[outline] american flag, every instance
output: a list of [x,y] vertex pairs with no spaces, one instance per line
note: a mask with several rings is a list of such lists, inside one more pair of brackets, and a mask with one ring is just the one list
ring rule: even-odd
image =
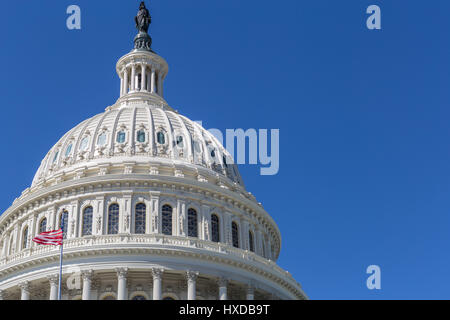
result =
[[39,233],[39,235],[31,240],[39,244],[46,245],[62,245],[63,237],[63,233],[62,229],[52,231]]

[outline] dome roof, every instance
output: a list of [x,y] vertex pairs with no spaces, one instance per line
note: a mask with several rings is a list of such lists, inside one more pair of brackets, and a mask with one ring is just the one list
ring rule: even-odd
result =
[[104,112],[84,121],[69,131],[52,147],[43,160],[33,179],[32,188],[40,183],[59,176],[67,176],[82,169],[89,170],[95,167],[107,166],[112,167],[125,164],[133,166],[170,166],[174,168],[182,166],[198,170],[207,170],[211,174],[218,174],[227,180],[229,184],[244,186],[236,165],[231,165],[232,159],[230,155],[216,138],[199,124],[179,114],[163,104],[157,105],[149,100],[137,100],[109,107]]

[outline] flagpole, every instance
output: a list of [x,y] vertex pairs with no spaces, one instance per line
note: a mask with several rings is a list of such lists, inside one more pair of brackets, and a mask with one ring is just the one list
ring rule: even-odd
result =
[[60,261],[59,278],[58,295],[58,300],[61,300],[61,294],[62,274],[62,270],[63,252],[63,240],[61,241],[60,252]]
[[64,208],[61,215],[61,219],[60,223],[61,223],[60,227],[63,234],[62,237],[60,248],[60,262],[59,277],[58,296],[58,300],[61,300],[62,288],[62,271],[63,255],[63,251],[64,231],[64,213],[65,209]]

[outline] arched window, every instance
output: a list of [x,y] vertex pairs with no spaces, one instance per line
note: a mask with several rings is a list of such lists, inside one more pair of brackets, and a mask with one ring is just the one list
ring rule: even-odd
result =
[[119,228],[119,205],[117,204],[112,204],[109,206],[108,213],[108,234],[118,234]]
[[163,145],[164,143],[165,145],[165,136],[163,132],[161,131],[160,130],[157,134],[157,141],[158,143]]
[[175,301],[175,299],[169,296],[165,297],[161,300],[174,301]]
[[82,232],[82,236],[85,236],[92,235],[92,231],[93,213],[93,209],[90,205],[89,207],[86,207],[83,211],[83,219]]
[[137,295],[135,296],[130,300],[147,300],[146,297],[145,297],[141,295]]
[[46,232],[47,226],[47,219],[45,218],[43,218],[40,223],[39,226],[39,233],[41,233]]
[[237,223],[233,222],[232,223],[232,245],[237,248],[239,248],[239,231]]
[[22,249],[26,249],[28,246],[28,227],[25,227],[24,231],[23,229],[22,240]]
[[254,237],[252,232],[250,230],[249,233],[249,250],[252,252],[254,252]]
[[146,205],[143,203],[138,203],[135,208],[135,233],[138,234],[145,234],[146,226]]
[[173,210],[171,206],[169,205],[164,205],[162,208],[162,233],[166,235],[172,235],[172,212]]
[[188,208],[188,236],[191,237],[198,237],[198,224],[197,213],[195,209],[190,208],[189,210]]
[[219,242],[220,240],[220,228],[219,219],[217,215],[213,214],[211,217],[211,231],[212,241],[215,242]]
[[61,228],[63,232],[63,239],[65,239],[67,238],[68,220],[68,212],[64,210],[61,214],[59,220],[59,225]]
[[137,141],[141,143],[144,143],[146,140],[146,136],[145,131],[141,130],[137,132]]

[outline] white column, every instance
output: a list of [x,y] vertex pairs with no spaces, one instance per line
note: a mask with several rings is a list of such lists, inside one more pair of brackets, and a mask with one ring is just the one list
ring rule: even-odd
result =
[[125,68],[124,75],[124,86],[123,95],[129,94],[128,93],[129,88],[128,81],[129,81],[128,78],[128,70],[129,69]]
[[128,268],[117,268],[116,270],[118,278],[118,296],[117,300],[126,300],[128,299],[127,288],[127,280]]
[[136,77],[136,69],[135,65],[132,65],[131,76],[131,86],[130,91],[133,92],[135,91],[136,85],[136,81],[135,83]]
[[158,86],[157,90],[158,96],[159,94],[162,98],[162,76],[161,72],[162,71],[158,72],[158,79],[157,86]]
[[262,238],[262,234],[260,230],[258,228],[256,231],[255,237],[256,235],[256,249],[255,251],[257,255],[263,256],[263,252],[262,245],[263,247]]
[[242,238],[242,249],[250,251],[249,244],[249,224],[247,221],[243,220],[241,220]]
[[30,300],[30,286],[28,281],[24,281],[26,282],[19,283],[19,287],[21,290],[21,300]]
[[147,86],[146,85],[146,66],[147,65],[143,64],[141,66],[142,71],[141,72],[141,91],[146,91]]
[[132,194],[124,194],[122,199],[123,203],[123,210],[121,210],[119,228],[119,233],[130,233],[131,227],[131,216],[132,210],[131,205],[132,207]]
[[270,234],[267,240],[267,251],[268,259],[273,260],[273,255],[272,250],[271,239]]
[[163,269],[158,269],[154,268],[152,269],[153,281],[153,300],[161,300],[162,298],[162,279]]
[[254,300],[254,286],[252,284],[248,284],[247,289],[246,300]]
[[175,227],[175,235],[180,236],[186,236],[187,234],[187,228],[186,209],[186,205],[185,201],[179,200],[177,202],[176,223],[177,224],[172,227]]
[[199,274],[198,272],[191,271],[187,271],[186,274],[187,281],[188,285],[187,294],[187,300],[196,300],[196,281]]
[[156,75],[155,71],[156,72],[153,66],[152,65],[151,74],[151,93],[155,93],[155,87]]
[[50,293],[49,300],[58,300],[58,293],[59,275],[57,274],[55,275],[46,276],[49,281],[50,283]]
[[205,205],[202,205],[202,228],[203,230],[201,240],[211,241],[211,217],[210,210],[209,206]]
[[86,270],[81,272],[83,280],[82,300],[90,300],[91,296],[91,286],[93,271],[91,270]]
[[4,300],[4,291],[2,290],[0,290],[0,301]]
[[123,95],[124,88],[124,84],[123,73],[122,74],[120,77],[120,97],[124,96]]
[[226,300],[228,299],[227,294],[227,287],[228,281],[226,278],[220,277],[218,281],[219,291],[219,300]]
[[151,212],[151,224],[152,226],[151,233],[155,233],[157,234],[161,232],[161,226],[160,228],[161,223],[159,205],[159,192],[150,192]]

